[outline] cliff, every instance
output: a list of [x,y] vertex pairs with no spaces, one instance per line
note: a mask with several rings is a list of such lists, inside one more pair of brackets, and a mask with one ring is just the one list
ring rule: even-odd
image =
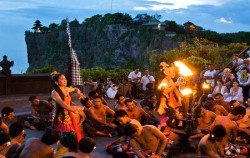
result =
[[[85,24],[78,27],[71,27],[71,31],[72,45],[75,50],[82,68],[90,68],[98,66],[106,69],[121,68],[131,68],[134,66],[144,66],[148,64],[148,58],[149,52],[155,50],[160,53],[165,50],[169,50],[178,47],[178,43],[175,39],[165,36],[165,31],[152,30],[151,28],[143,26],[132,26],[117,24],[109,25],[91,24]],[[26,31],[25,36],[25,40],[27,45],[29,69],[37,68],[41,68],[48,65],[54,65],[58,70],[62,71],[66,69],[65,63],[69,60],[70,54],[68,44],[68,37],[65,31],[56,31],[44,33],[35,33]]]

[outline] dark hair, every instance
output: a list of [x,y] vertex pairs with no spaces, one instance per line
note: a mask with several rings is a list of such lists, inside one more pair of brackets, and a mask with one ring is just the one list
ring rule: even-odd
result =
[[117,110],[114,115],[114,117],[116,120],[119,116],[120,117],[128,116],[127,112],[125,110],[119,109],[121,110]]
[[220,80],[216,81],[222,83],[222,85],[224,85],[224,81],[222,79],[218,79]]
[[154,102],[153,101],[149,101],[147,104],[148,109],[150,110],[154,110],[155,109]]
[[90,98],[94,97],[95,96],[97,92],[94,90],[93,90],[89,92],[88,95]]
[[89,137],[86,137],[82,138],[79,142],[79,147],[78,147],[81,152],[88,153],[92,152],[95,146],[95,144],[96,144],[94,139]]
[[93,98],[94,100],[99,98],[100,99],[102,100],[102,97],[98,95],[99,96],[96,96]]
[[[58,73],[57,73],[53,75],[53,74],[52,72],[51,79],[51,84],[55,91],[58,93],[62,100],[64,100],[64,96],[65,98],[64,94],[57,84],[54,82],[58,82],[59,78],[64,74]],[[62,116],[62,120],[66,119],[65,118],[65,113],[62,111],[64,110],[63,107],[61,107],[56,101],[56,108],[55,117],[56,118],[57,118],[60,113]],[[55,121],[56,119],[53,120]]]
[[50,145],[55,144],[59,139],[60,141],[60,132],[55,129],[51,128],[52,127],[47,127],[41,139],[41,142],[46,143],[44,144]]
[[216,93],[214,96],[214,98],[217,96],[222,96],[222,97],[224,96],[220,93]]
[[67,148],[68,148],[72,151],[75,151],[77,148],[77,142],[76,133],[74,132],[63,132],[61,135],[60,140],[60,144]]
[[15,122],[11,124],[9,128],[9,134],[11,138],[13,138],[21,134],[24,129],[23,125],[22,124],[18,122]]
[[10,107],[6,106],[4,107],[3,108],[1,112],[2,116],[2,117],[9,116],[10,113],[14,112],[14,109]]
[[125,102],[126,106],[128,102],[133,102],[133,100],[131,99],[126,99]]
[[138,126],[137,126],[134,124],[129,123],[124,129],[124,135],[127,136],[131,136],[137,132],[138,130]]
[[237,102],[237,100],[231,100],[229,103],[230,106],[234,105],[233,104]]
[[246,67],[242,67],[241,70],[246,70],[248,73],[249,71],[250,70]]
[[0,141],[0,145],[2,145],[10,141],[10,138],[8,134],[4,133],[1,133],[0,131],[0,139],[1,137]]
[[77,158],[74,156],[64,156],[61,158]]
[[242,106],[237,106],[233,108],[230,113],[233,115],[239,115],[240,114],[245,115],[246,113],[246,108]]
[[120,97],[124,95],[118,93],[115,95],[115,99],[118,100],[119,100]]
[[226,131],[225,127],[224,127],[221,125],[217,125],[213,127],[210,133],[211,134],[216,138],[221,138],[225,136],[226,135]]
[[35,96],[30,96],[29,99],[30,102],[34,101],[32,100],[39,98]]
[[215,106],[210,102],[205,102],[204,106],[203,104],[201,104],[203,108],[205,108],[207,110],[214,111],[213,107]]
[[89,100],[90,100],[89,97],[87,97],[83,99],[80,99],[80,103],[84,106],[86,106]]

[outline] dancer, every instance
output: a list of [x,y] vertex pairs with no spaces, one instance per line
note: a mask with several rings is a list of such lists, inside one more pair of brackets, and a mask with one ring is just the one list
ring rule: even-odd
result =
[[[67,87],[67,81],[65,76],[55,71],[51,73],[51,83],[54,89],[51,93],[51,97],[55,100],[56,104],[56,109],[53,120],[52,126],[61,132],[61,136],[62,138],[67,137],[71,137],[75,138],[74,143],[75,144],[83,137],[83,133],[80,133],[80,130],[78,125],[74,117],[74,113],[77,113],[77,110],[76,110],[70,106],[71,102],[71,100],[70,93],[74,92],[77,93],[79,98],[83,98],[85,97],[78,88]],[[67,149],[66,149],[61,146],[57,150],[58,155],[56,157],[67,152]]]

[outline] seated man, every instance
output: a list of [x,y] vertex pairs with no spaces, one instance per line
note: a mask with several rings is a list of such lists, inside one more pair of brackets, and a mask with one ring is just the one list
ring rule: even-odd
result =
[[85,115],[86,115],[86,118],[82,125],[85,133],[86,134],[91,137],[98,135],[101,136],[109,137],[112,135],[108,133],[108,134],[105,133],[96,129],[92,126],[91,125],[91,116],[90,111],[89,109],[93,106],[94,106],[93,102],[88,98],[90,97],[86,97],[86,98],[80,100],[80,101],[84,108],[83,110]]
[[126,111],[129,118],[138,120],[142,125],[142,118],[143,118],[147,119],[145,120],[145,124],[149,124],[148,123],[150,116],[150,115],[146,113],[143,109],[136,106],[134,101],[131,99],[126,99],[125,102],[127,109]]
[[167,139],[163,133],[157,128],[155,126],[149,125],[142,126],[142,128],[140,128],[137,126],[133,124],[130,124],[125,128],[124,132],[125,136],[129,136],[132,149],[138,157],[143,158],[145,157],[145,154],[142,153],[144,153],[148,154],[150,152],[154,153],[156,155],[152,155],[151,158],[160,158],[165,148],[167,143]]
[[9,129],[7,125],[3,122],[1,116],[0,119],[0,132],[2,132],[8,134],[9,133]]
[[9,128],[9,134],[11,141],[9,145],[4,149],[6,150],[1,151],[0,154],[5,155],[7,157],[12,157],[15,153],[18,148],[25,142],[26,132],[24,130],[23,125],[17,122],[16,122],[12,124],[11,124]]
[[[114,120],[114,114],[115,112],[107,106],[102,103],[102,97],[100,96],[96,96],[93,101],[94,105],[94,106],[89,108],[90,118],[92,122],[91,122],[94,127],[98,130],[103,130],[103,128],[106,132],[107,133],[113,133],[113,131],[116,127],[117,126],[113,123],[112,123]],[[110,118],[108,119],[107,115],[110,115]]]
[[203,136],[198,145],[198,152],[200,156],[209,156],[211,158],[219,158],[220,156],[220,154],[218,152],[220,145],[222,142],[223,137],[227,136],[226,135],[226,129],[221,125],[217,125],[213,127],[210,133],[204,136]]
[[0,131],[0,139],[1,137],[0,142],[0,158],[5,158],[5,156],[3,152],[2,154],[3,150],[4,152],[5,150],[10,144],[10,138],[8,134],[4,133],[1,133]]
[[9,127],[12,123],[16,122],[14,110],[13,108],[6,106],[1,110],[2,119],[2,123],[3,122]]
[[210,127],[216,117],[216,114],[213,112],[209,110],[208,111],[205,107],[207,106],[201,106],[200,118],[199,116],[197,119],[198,123],[198,127],[197,127],[200,131],[201,129],[201,133],[200,133],[190,136],[190,139],[195,139],[200,138],[209,133],[210,131]]
[[[235,148],[234,144],[230,144],[235,142],[237,135],[237,125],[235,121],[237,121],[243,118],[246,113],[246,111],[245,107],[241,106],[235,106],[227,116],[217,116],[214,121],[212,125],[211,126],[211,130],[214,126],[218,125],[222,125],[226,130],[226,136],[224,137],[223,138],[220,148],[220,155],[223,156],[229,156],[242,155],[241,150],[236,150],[237,152],[235,153],[233,149]],[[225,149],[225,153],[224,151]]]
[[94,139],[89,137],[84,137],[86,138],[82,138],[80,141],[78,145],[78,150],[79,148],[78,152],[69,152],[65,153],[63,157],[62,158],[70,157],[83,158],[89,158],[91,157],[90,154],[95,148],[95,144],[96,144]]
[[[30,96],[29,99],[29,100],[31,103],[31,114],[33,118],[32,120],[29,120],[30,126],[26,121],[25,124],[26,126],[31,128],[32,129],[38,128],[39,129],[43,129],[50,125],[51,125],[51,119],[52,121],[51,113],[54,108],[48,101],[44,100],[40,100],[38,97],[34,96]],[[35,128],[32,126],[34,123]]]
[[29,138],[18,150],[16,154],[19,155],[20,153],[20,158],[53,158],[54,154],[54,149],[50,146],[56,143],[60,138],[60,133],[56,130],[49,127],[47,127],[43,135],[40,139],[38,138]]
[[237,126],[238,134],[237,132],[238,138],[237,136],[236,141],[246,143],[248,143],[249,145],[250,141],[250,108],[247,108],[246,111],[246,115],[240,120],[236,121],[237,125]]

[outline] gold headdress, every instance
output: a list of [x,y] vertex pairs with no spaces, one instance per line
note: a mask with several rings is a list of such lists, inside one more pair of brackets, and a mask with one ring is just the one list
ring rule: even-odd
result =
[[52,81],[54,77],[54,76],[60,73],[56,72],[58,71],[54,71],[50,74]]

